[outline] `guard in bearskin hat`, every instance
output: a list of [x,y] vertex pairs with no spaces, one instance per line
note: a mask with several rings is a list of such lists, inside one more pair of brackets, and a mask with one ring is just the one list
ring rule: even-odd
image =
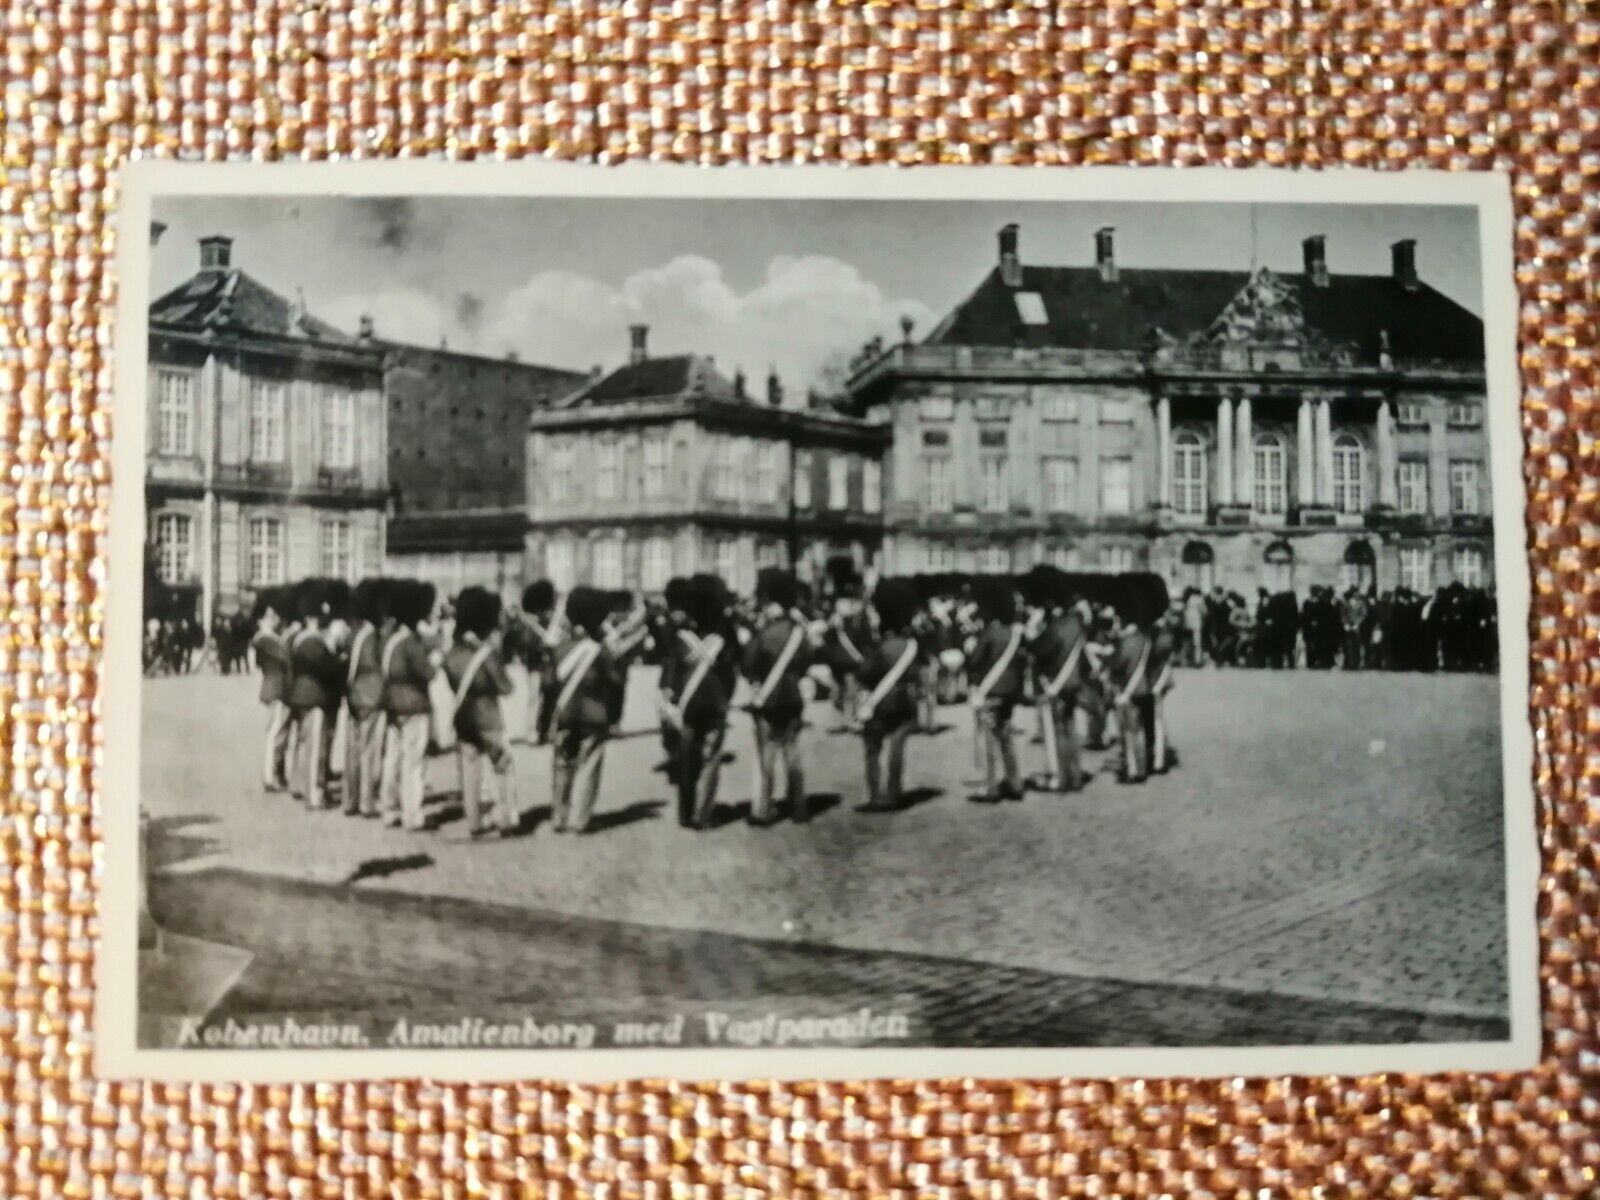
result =
[[565,639],[564,620],[558,612],[556,590],[549,580],[541,579],[533,582],[522,593],[521,618],[528,631],[526,664],[530,674],[529,722],[528,737],[535,745],[542,745],[548,740],[550,714],[555,694],[553,683],[553,650]]
[[1119,754],[1119,779],[1125,783],[1142,782],[1150,772],[1150,740],[1153,673],[1152,662],[1154,643],[1150,632],[1131,619],[1119,615],[1104,673],[1109,692],[1109,704],[1116,717],[1120,739]]
[[1022,580],[1024,598],[1029,611],[1026,646],[1033,676],[1035,702],[1039,712],[1047,765],[1042,782],[1045,790],[1071,793],[1082,786],[1088,777],[1082,766],[1075,719],[1079,695],[1090,679],[1092,661],[1088,653],[1090,631],[1085,605],[1075,599],[1063,573],[1048,567],[1037,567]]
[[380,662],[383,682],[382,705],[385,716],[383,764],[379,804],[386,825],[419,832],[427,828],[423,813],[424,787],[424,764],[429,740],[431,716],[429,685],[439,664],[426,635],[437,597],[433,584],[414,580],[397,580],[390,583],[388,609],[393,624],[383,644]]
[[738,644],[728,617],[729,597],[720,579],[712,575],[697,575],[684,583],[674,602],[682,607],[676,610],[683,623],[665,649],[659,704],[664,731],[671,730],[672,776],[677,790],[679,824],[685,827],[704,828],[714,808],[720,774],[729,707],[738,679]]
[[384,734],[383,691],[381,656],[390,580],[370,577],[359,582],[352,595],[350,641],[345,664],[345,696],[348,719],[343,787],[343,809],[346,814],[374,818],[379,815],[378,804]]
[[978,742],[978,755],[984,778],[983,801],[1021,800],[1023,789],[1015,749],[1011,717],[1023,694],[1026,669],[1023,629],[1017,618],[1013,581],[1004,577],[979,577],[973,581],[973,597],[982,626],[965,664],[971,687],[967,700],[973,710]]
[[[913,629],[921,604],[915,588],[906,580],[885,578],[879,582],[871,595],[881,637],[868,653],[861,669],[862,696],[858,703],[857,718],[863,735],[868,799],[862,812],[892,812],[901,804],[906,739],[917,726],[921,685],[920,661],[925,654]],[[883,777],[883,754],[887,749],[887,778]]]
[[663,606],[655,615],[652,624],[652,638],[660,666],[658,683],[660,718],[659,726],[664,757],[657,769],[665,772],[675,790],[678,786],[677,770],[679,751],[677,725],[668,717],[668,707],[682,681],[674,675],[686,657],[676,651],[679,643],[695,646],[700,640],[690,627],[688,614],[690,589],[689,579],[682,577],[672,577],[665,585],[662,598]]
[[291,794],[314,810],[329,806],[326,789],[337,709],[343,697],[344,667],[334,643],[333,622],[343,617],[349,598],[348,586],[337,580],[307,579],[296,590],[296,610],[302,623],[289,648],[291,675],[289,701],[292,753],[295,766],[290,778]]
[[835,683],[835,698],[842,716],[842,723],[833,732],[859,732],[857,713],[862,692],[861,672],[873,647],[875,635],[870,615],[863,601],[863,580],[853,567],[835,574],[836,591],[824,642],[826,661]]
[[453,718],[468,838],[477,838],[491,834],[514,835],[520,820],[512,779],[512,756],[508,746],[500,701],[512,692],[512,683],[500,651],[501,597],[480,587],[467,587],[456,598],[453,643],[443,660],[443,667],[452,692]]
[[625,668],[606,647],[609,602],[606,594],[588,586],[575,587],[567,598],[565,614],[570,634],[553,653],[554,693],[550,722],[554,744],[552,813],[554,832],[586,832],[596,804],[607,740],[625,690]]
[[750,823],[762,828],[775,823],[774,796],[778,768],[782,766],[789,809],[795,821],[803,824],[809,817],[799,743],[804,704],[800,683],[810,666],[811,650],[806,626],[794,612],[798,589],[792,573],[776,568],[764,568],[758,575],[755,594],[759,610],[757,628],[745,648],[742,671],[753,692],[750,707],[754,720],[756,751],[756,786]]
[[250,644],[261,678],[259,698],[266,711],[266,719],[262,773],[263,785],[268,792],[287,791],[289,763],[289,720],[290,660],[284,631],[292,616],[291,596],[285,588],[271,585],[257,594],[254,609],[256,631]]

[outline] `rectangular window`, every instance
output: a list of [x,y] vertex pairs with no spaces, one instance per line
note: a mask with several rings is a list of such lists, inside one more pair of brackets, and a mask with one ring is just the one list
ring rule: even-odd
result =
[[1048,324],[1048,317],[1042,297],[1038,292],[1028,291],[1014,292],[1014,302],[1019,317],[1025,324],[1042,326]]
[[168,455],[188,455],[194,453],[193,434],[195,419],[195,375],[187,371],[159,370],[156,375],[157,403],[157,452]]
[[713,477],[713,497],[727,501],[738,501],[740,497],[737,440],[730,436],[717,436],[713,445],[714,472]]
[[1447,407],[1447,420],[1449,425],[1464,428],[1476,428],[1482,424],[1482,408],[1478,403],[1471,401],[1452,401]]
[[615,439],[606,438],[597,441],[595,447],[594,497],[598,500],[612,500],[619,496],[621,447]]
[[285,459],[286,431],[286,386],[282,381],[255,379],[250,384],[248,447],[249,462],[265,464],[282,463]]
[[1051,547],[1048,553],[1048,560],[1051,564],[1059,569],[1069,571],[1077,571],[1080,567],[1081,556],[1077,547],[1068,545],[1056,544]]
[[569,444],[559,444],[552,449],[550,455],[549,486],[549,497],[553,502],[564,503],[574,498],[575,468],[575,456],[573,447]]
[[248,570],[250,583],[257,586],[282,584],[285,576],[283,522],[276,517],[251,517],[248,523]]
[[1405,401],[1395,404],[1395,421],[1398,426],[1416,427],[1425,425],[1427,420],[1427,407],[1424,402],[1416,401]]
[[623,544],[620,536],[606,536],[595,541],[592,546],[592,582],[595,587],[614,590],[623,587]]
[[665,498],[667,492],[669,442],[666,436],[648,436],[644,446],[644,490],[646,498],[655,499]]
[[1127,457],[1104,457],[1100,463],[1100,511],[1109,514],[1125,514],[1132,512],[1132,459]]
[[356,395],[350,390],[338,388],[328,390],[325,397],[323,454],[324,465],[331,468],[348,470],[356,465],[355,447]]
[[1450,465],[1451,511],[1456,514],[1477,515],[1480,511],[1480,464],[1474,460],[1454,460]]
[[1044,472],[1044,503],[1047,511],[1055,513],[1065,513],[1074,511],[1076,507],[1077,477],[1076,460],[1068,457],[1048,457],[1043,460]]
[[956,556],[955,549],[951,544],[940,542],[929,542],[924,544],[924,561],[929,572],[945,572],[954,571],[956,564]]
[[1430,551],[1424,547],[1402,547],[1399,552],[1400,584],[1416,593],[1426,593],[1432,590],[1431,571],[1432,567]]
[[981,448],[988,449],[1005,449],[1008,444],[1007,430],[1004,426],[996,427],[981,428],[979,432],[979,443]]
[[545,565],[547,577],[558,593],[564,594],[570,591],[574,583],[575,569],[574,543],[567,537],[553,537],[547,541],[545,549]]
[[188,515],[163,512],[156,519],[156,541],[158,556],[158,575],[164,584],[178,584],[188,582],[193,572],[193,521]]
[[978,420],[1005,420],[1009,419],[1012,398],[1009,394],[991,392],[977,395],[973,403],[974,413]]
[[1064,389],[1050,388],[1039,390],[1039,409],[1042,420],[1049,422],[1076,422],[1078,414],[1077,397]]
[[926,505],[931,512],[948,512],[952,510],[954,501],[951,459],[944,455],[925,455],[923,459],[923,471],[926,484]]
[[1133,405],[1129,399],[1118,397],[1108,397],[1102,399],[1100,407],[1100,423],[1105,424],[1128,424],[1133,420]]
[[1404,514],[1426,514],[1429,509],[1429,494],[1428,463],[1422,460],[1402,460],[1398,465],[1397,484],[1399,511]]
[[779,486],[779,470],[780,444],[773,442],[761,442],[757,449],[756,470],[756,500],[765,503],[775,503],[779,501],[781,494]]
[[794,485],[794,506],[798,509],[808,509],[812,507],[813,501],[812,481],[814,466],[814,459],[812,454],[808,452],[796,455]]
[[342,519],[329,519],[322,522],[320,528],[320,570],[323,575],[335,578],[351,580],[355,574],[353,529],[350,521]]
[[983,548],[979,557],[980,570],[989,574],[999,574],[1009,572],[1010,568],[1009,550],[1004,546],[990,543]]
[[865,513],[874,514],[882,511],[882,473],[881,464],[873,460],[865,460],[862,466],[862,506]]
[[848,507],[848,495],[849,459],[842,455],[835,454],[828,461],[828,506],[832,509],[844,509]]
[[716,543],[716,573],[726,583],[732,586],[736,583],[738,551],[738,541],[730,537],[721,539]]
[[1134,568],[1134,556],[1132,546],[1118,544],[1103,546],[1100,553],[1101,567],[1104,572],[1115,574],[1131,572]]
[[919,414],[922,420],[933,422],[943,422],[952,420],[954,416],[954,398],[948,395],[928,395],[919,399]]
[[950,436],[948,430],[938,429],[936,430],[925,430],[922,435],[922,444],[926,447],[935,447],[939,448],[948,447],[950,443]]
[[1003,456],[986,456],[980,460],[981,507],[983,511],[991,513],[1006,512],[1009,506],[1009,489],[1006,471],[1007,459]]
[[671,538],[663,535],[653,535],[645,541],[641,558],[641,586],[645,591],[660,592],[671,577],[673,546]]
[[1473,546],[1457,546],[1452,555],[1452,565],[1454,577],[1463,586],[1476,588],[1484,586],[1485,578],[1485,554],[1481,548]]

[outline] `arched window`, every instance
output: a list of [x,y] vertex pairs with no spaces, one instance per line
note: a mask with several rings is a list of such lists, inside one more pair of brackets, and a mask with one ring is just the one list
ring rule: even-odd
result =
[[1172,501],[1175,512],[1191,515],[1203,515],[1207,507],[1207,472],[1205,443],[1199,434],[1192,430],[1182,430],[1175,434],[1172,445]]
[[1270,594],[1294,590],[1294,555],[1291,547],[1287,543],[1279,541],[1268,546],[1263,556],[1263,584]]
[[1334,486],[1334,507],[1339,513],[1358,514],[1364,509],[1364,449],[1359,439],[1348,433],[1341,433],[1334,440],[1332,451]]
[[1344,554],[1341,572],[1341,583],[1344,590],[1352,588],[1362,591],[1370,590],[1375,584],[1376,556],[1371,544],[1364,540],[1354,540],[1348,544]]
[[1281,514],[1286,511],[1287,497],[1285,451],[1282,443],[1276,435],[1264,433],[1256,436],[1253,448],[1253,502],[1256,512],[1266,514]]
[[1186,544],[1182,550],[1183,578],[1184,586],[1192,586],[1204,592],[1209,592],[1214,583],[1214,552],[1211,546],[1205,542],[1194,541]]

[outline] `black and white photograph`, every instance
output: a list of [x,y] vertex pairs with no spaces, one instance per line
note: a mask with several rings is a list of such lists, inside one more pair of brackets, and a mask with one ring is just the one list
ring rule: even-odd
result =
[[1224,1075],[1516,1068],[1538,1057],[1527,613],[1508,186],[1503,176],[1131,170],[145,165],[124,181],[105,707],[106,898],[96,1040],[102,1071],[186,1080],[429,1077]]

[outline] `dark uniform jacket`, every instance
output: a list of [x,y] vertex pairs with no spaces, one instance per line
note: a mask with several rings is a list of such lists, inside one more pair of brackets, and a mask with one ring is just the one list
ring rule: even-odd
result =
[[432,711],[427,687],[435,671],[427,643],[413,630],[402,626],[391,633],[381,652],[385,666],[383,674],[382,705],[387,714],[398,717],[426,715]]
[[368,624],[362,624],[353,634],[345,675],[347,704],[352,714],[363,715],[376,711],[381,704],[383,693],[381,662],[382,631]]
[[678,630],[674,630],[666,648],[661,686],[670,703],[680,708],[685,727],[704,730],[724,723],[737,684],[739,660],[737,639],[730,632],[723,635],[723,642],[712,665],[707,669],[685,706],[683,693],[700,666],[701,656]]
[[1088,630],[1080,615],[1070,611],[1048,620],[1039,634],[1027,647],[1035,668],[1038,693],[1041,697],[1055,682],[1070,658],[1072,662],[1055,693],[1056,698],[1070,696],[1088,677],[1088,667],[1086,641]]
[[[1012,637],[1015,626],[1001,621],[992,621],[979,633],[966,665],[967,676],[974,693],[981,687],[993,668],[1003,657]],[[1027,662],[1025,649],[1020,638],[1018,648],[985,695],[987,701],[1015,703],[1022,696]]]
[[[499,698],[512,692],[512,685],[499,649],[490,649],[478,667],[455,714],[454,726],[458,736],[472,741],[483,735],[499,735],[505,730]],[[443,667],[453,695],[458,694],[467,669],[480,649],[482,644],[457,642],[445,655]]]
[[[1106,673],[1114,699],[1119,699],[1126,690],[1130,700],[1148,696],[1154,675],[1154,653],[1147,655],[1146,650],[1151,648],[1151,639],[1144,631],[1136,627],[1131,627],[1116,638],[1112,654],[1106,666]],[[1140,671],[1141,661],[1145,667]],[[1130,681],[1134,681],[1133,686],[1129,688]]]
[[861,681],[867,696],[873,695],[880,683],[895,670],[908,648],[915,646],[913,656],[906,668],[873,708],[867,719],[873,725],[891,728],[916,719],[920,666],[929,651],[906,634],[891,635],[870,651],[861,670]]
[[297,634],[290,648],[291,677],[288,700],[291,708],[302,711],[315,708],[334,709],[342,698],[344,678],[344,665],[342,659],[327,643],[318,631],[307,629]]
[[613,724],[613,713],[620,711],[626,682],[625,670],[607,649],[582,633],[575,633],[555,648],[548,695],[552,706],[558,705],[561,696],[567,692],[571,678],[561,678],[561,672],[571,656],[587,645],[600,646],[592,662],[572,688],[567,703],[552,711],[554,728],[587,732],[605,732]]
[[[752,689],[752,710],[775,720],[787,719],[800,715],[804,704],[800,683],[812,663],[805,631],[786,615],[770,621],[757,630],[745,648],[743,672]],[[758,695],[797,629],[800,636],[798,647],[762,703]]]
[[841,619],[828,629],[828,666],[837,672],[852,673],[861,671],[873,647],[874,633],[871,621],[865,611],[858,611]]
[[290,663],[287,647],[279,634],[263,629],[258,632],[251,643],[262,678],[259,698],[262,703],[287,702],[289,693]]

